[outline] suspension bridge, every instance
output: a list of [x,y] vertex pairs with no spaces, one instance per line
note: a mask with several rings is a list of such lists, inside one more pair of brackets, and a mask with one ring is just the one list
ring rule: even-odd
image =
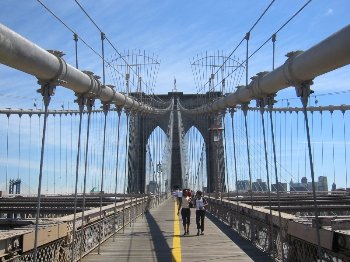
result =
[[[276,39],[281,30],[301,13],[311,1],[307,2],[254,51],[249,48],[252,31],[276,1],[269,4],[232,52],[202,52],[189,60],[197,92],[192,94],[179,89],[175,78],[170,92],[154,93],[160,65],[160,58],[144,50],[118,50],[109,36],[105,33],[80,2],[74,3],[99,32],[101,50],[97,51],[45,4],[38,0],[38,4],[73,35],[75,59],[65,58],[63,51],[45,49],[4,24],[0,24],[0,61],[3,70],[11,68],[34,80],[39,98],[33,99],[31,108],[22,108],[18,105],[0,108],[1,135],[0,218],[0,261],[162,261],[206,261],[211,260],[244,261],[350,261],[350,189],[348,185],[349,104],[330,105],[319,102],[323,96],[347,96],[348,90],[321,94],[314,91],[314,82],[329,72],[339,70],[350,65],[350,25],[345,26],[304,51],[290,51],[281,65],[275,66]],[[203,191],[208,202],[205,236],[196,236],[195,214],[192,214],[190,234],[184,237],[173,193],[179,187]],[[79,43],[84,43],[102,62],[102,76],[79,68]],[[268,43],[272,43],[272,71],[254,72],[249,81],[251,59]],[[295,97],[279,100],[278,94],[291,87],[295,88]],[[18,93],[3,98],[27,99]],[[61,102],[65,92],[69,92],[72,100]],[[234,54],[239,47],[243,49],[243,56]]]

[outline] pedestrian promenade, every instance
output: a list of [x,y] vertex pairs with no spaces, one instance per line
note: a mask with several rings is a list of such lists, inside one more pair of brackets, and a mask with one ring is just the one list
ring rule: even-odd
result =
[[196,236],[197,231],[195,221],[195,209],[191,209],[191,219],[190,234],[187,236],[183,236],[183,232],[181,214],[178,218],[175,201],[170,198],[155,208],[150,210],[143,218],[139,217],[136,221],[129,226],[125,228],[124,232],[120,231],[116,234],[114,243],[112,237],[100,246],[100,254],[97,254],[97,248],[82,260],[85,262],[92,261],[110,262],[115,261],[128,262],[153,261],[176,262],[230,261],[265,261],[272,261],[269,257],[257,249],[247,241],[242,239],[224,224],[216,219],[208,215],[205,220],[205,228],[204,235]]

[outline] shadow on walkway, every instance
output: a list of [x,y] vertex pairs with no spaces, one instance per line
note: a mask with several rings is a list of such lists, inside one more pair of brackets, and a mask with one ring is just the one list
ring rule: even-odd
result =
[[208,212],[207,211],[206,216],[206,217],[212,221],[224,234],[228,237],[240,248],[254,261],[257,262],[273,262],[274,260],[267,254],[263,252],[256,247],[249,241],[240,237],[238,233],[237,233],[233,230],[227,225],[223,222]]
[[[172,255],[172,248],[170,248],[164,235],[164,232],[162,231],[152,215],[148,212],[145,212],[145,217],[148,223],[150,230],[151,235],[155,250],[154,249],[157,259],[158,262],[164,262],[175,261],[175,260]],[[173,236],[171,235],[168,237],[172,238]],[[172,239],[168,242],[172,243]]]

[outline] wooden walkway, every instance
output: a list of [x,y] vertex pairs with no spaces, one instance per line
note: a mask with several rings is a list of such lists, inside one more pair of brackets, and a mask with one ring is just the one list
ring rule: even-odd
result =
[[268,262],[273,260],[246,241],[242,239],[225,225],[221,222],[209,215],[205,220],[205,235],[196,236],[195,209],[191,209],[191,219],[190,234],[187,236],[183,236],[183,230],[181,218],[177,217],[175,210],[175,203],[172,199],[168,199],[156,208],[151,210],[142,218],[138,218],[136,222],[129,227],[125,228],[124,233],[121,231],[116,234],[114,243],[112,237],[100,246],[100,254],[97,254],[97,248],[82,260],[85,262],[96,261],[106,262],[119,261],[136,262],[145,261],[176,262],[187,261],[191,262],[218,261],[249,261]]

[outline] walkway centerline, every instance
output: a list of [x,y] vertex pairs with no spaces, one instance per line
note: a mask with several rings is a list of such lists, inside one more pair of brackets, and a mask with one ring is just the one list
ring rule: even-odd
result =
[[177,201],[175,201],[174,210],[174,234],[173,239],[172,258],[172,262],[180,262],[182,261],[181,252],[181,245],[180,232],[180,228],[179,217],[177,213],[178,208]]

